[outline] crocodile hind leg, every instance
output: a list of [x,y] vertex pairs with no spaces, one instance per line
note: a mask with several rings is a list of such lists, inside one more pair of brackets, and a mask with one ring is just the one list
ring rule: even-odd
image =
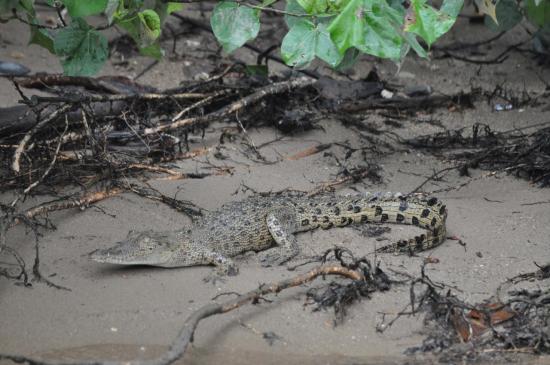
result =
[[281,265],[295,256],[299,253],[299,248],[296,237],[294,233],[296,230],[296,218],[295,213],[290,209],[282,208],[268,213],[266,219],[267,227],[277,246],[269,249],[259,254],[259,256],[262,266],[270,266]]

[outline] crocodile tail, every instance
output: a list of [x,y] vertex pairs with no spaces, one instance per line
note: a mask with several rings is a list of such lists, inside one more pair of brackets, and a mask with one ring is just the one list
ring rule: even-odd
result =
[[424,233],[409,239],[401,240],[379,248],[375,252],[405,252],[412,253],[434,248],[444,242],[446,238],[446,223],[447,213],[446,206],[438,199],[434,197],[423,198],[411,197],[400,197],[399,206],[395,210],[395,200],[387,200],[388,206],[385,210],[383,202],[378,202],[387,215],[386,220],[393,223],[408,224],[417,226],[426,230]]

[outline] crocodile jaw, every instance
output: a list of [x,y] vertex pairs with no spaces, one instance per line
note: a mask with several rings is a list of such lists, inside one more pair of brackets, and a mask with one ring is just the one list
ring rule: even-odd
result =
[[115,246],[105,249],[99,249],[94,251],[89,254],[90,259],[100,263],[104,263],[122,265],[139,265],[162,266],[169,266],[170,255],[165,250],[153,250],[141,247],[134,242],[126,241],[118,242]]

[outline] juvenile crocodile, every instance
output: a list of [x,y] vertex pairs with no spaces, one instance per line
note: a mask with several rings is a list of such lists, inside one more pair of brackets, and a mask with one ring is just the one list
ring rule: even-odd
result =
[[394,223],[415,225],[425,229],[423,234],[379,248],[377,252],[415,252],[432,248],[442,243],[446,236],[446,207],[436,198],[405,197],[399,194],[368,193],[354,196],[337,196],[332,194],[310,197],[303,194],[287,193],[278,195],[254,196],[241,201],[225,204],[217,211],[208,213],[190,227],[171,232],[130,232],[125,240],[110,248],[97,250],[91,253],[90,257],[97,262],[126,265],[147,265],[165,267],[176,267],[214,264],[221,274],[237,274],[237,268],[230,258],[248,251],[265,251],[260,254],[260,262],[265,266],[282,264],[298,254],[300,249],[294,233],[321,228],[326,229],[364,223]]

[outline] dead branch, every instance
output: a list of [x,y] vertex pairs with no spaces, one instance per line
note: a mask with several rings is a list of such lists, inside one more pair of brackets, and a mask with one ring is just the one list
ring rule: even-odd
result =
[[193,341],[194,334],[200,321],[214,315],[226,313],[236,309],[248,303],[255,303],[265,295],[278,293],[288,288],[299,286],[312,281],[318,277],[328,275],[341,276],[354,281],[364,281],[366,277],[359,271],[349,269],[339,265],[317,267],[304,274],[299,275],[292,278],[269,284],[265,284],[261,285],[256,289],[220,304],[214,303],[206,305],[193,312],[186,320],[177,337],[176,337],[167,351],[157,359],[150,360],[114,361],[73,361],[69,362],[63,361],[49,361],[36,358],[19,355],[7,354],[0,354],[0,360],[4,359],[13,361],[17,363],[26,363],[32,365],[166,365],[171,364],[183,356],[188,347]]
[[316,154],[325,150],[331,147],[333,143],[327,143],[323,144],[320,144],[310,147],[307,148],[287,157],[286,156],[286,160],[297,160]]
[[28,131],[26,135],[22,138],[17,147],[14,153],[13,161],[12,165],[12,169],[17,175],[20,171],[20,160],[22,153],[24,153],[25,148],[28,143],[37,131],[53,120],[54,120],[60,115],[64,113],[70,109],[73,105],[67,104],[62,106],[46,118],[45,118]]
[[232,114],[237,111],[255,103],[268,96],[285,92],[295,88],[301,88],[313,85],[317,81],[307,77],[302,77],[287,81],[279,82],[260,88],[255,92],[237,101],[218,110],[204,116],[186,118],[177,120],[171,123],[154,127],[144,129],[143,134],[144,136],[155,134],[163,131],[184,128],[188,129],[197,126],[204,126],[215,120],[219,120]]
[[74,95],[58,97],[58,96],[53,97],[45,96],[47,97],[33,95],[30,100],[30,102],[35,105],[41,103],[79,103],[102,102],[128,101],[135,100],[143,100],[154,101],[186,99],[201,99],[213,96],[215,94],[195,93],[164,94],[154,93],[138,93],[134,94],[126,94],[104,95],[80,95],[74,94]]
[[52,159],[49,165],[45,171],[40,178],[26,188],[23,192],[23,194],[28,194],[31,190],[42,182],[48,175],[52,169],[58,157],[59,152],[62,144],[63,144],[64,136],[67,131],[68,127],[68,122],[66,118],[66,122],[65,129],[60,137],[55,151]]
[[56,86],[77,86],[82,87],[89,91],[93,91],[114,94],[123,94],[145,92],[150,92],[155,89],[150,86],[146,86],[139,84],[124,76],[106,76],[94,77],[72,76],[67,76],[59,74],[36,74],[36,75],[14,78],[16,84],[24,88],[43,89],[50,89]]
[[20,217],[15,216],[11,224],[13,226],[22,223],[22,219],[31,219],[39,215],[45,214],[49,212],[66,209],[81,207],[85,207],[89,205],[121,193],[123,190],[119,188],[111,188],[106,190],[87,193],[75,199],[67,198],[59,199],[41,204],[26,211],[20,215]]

